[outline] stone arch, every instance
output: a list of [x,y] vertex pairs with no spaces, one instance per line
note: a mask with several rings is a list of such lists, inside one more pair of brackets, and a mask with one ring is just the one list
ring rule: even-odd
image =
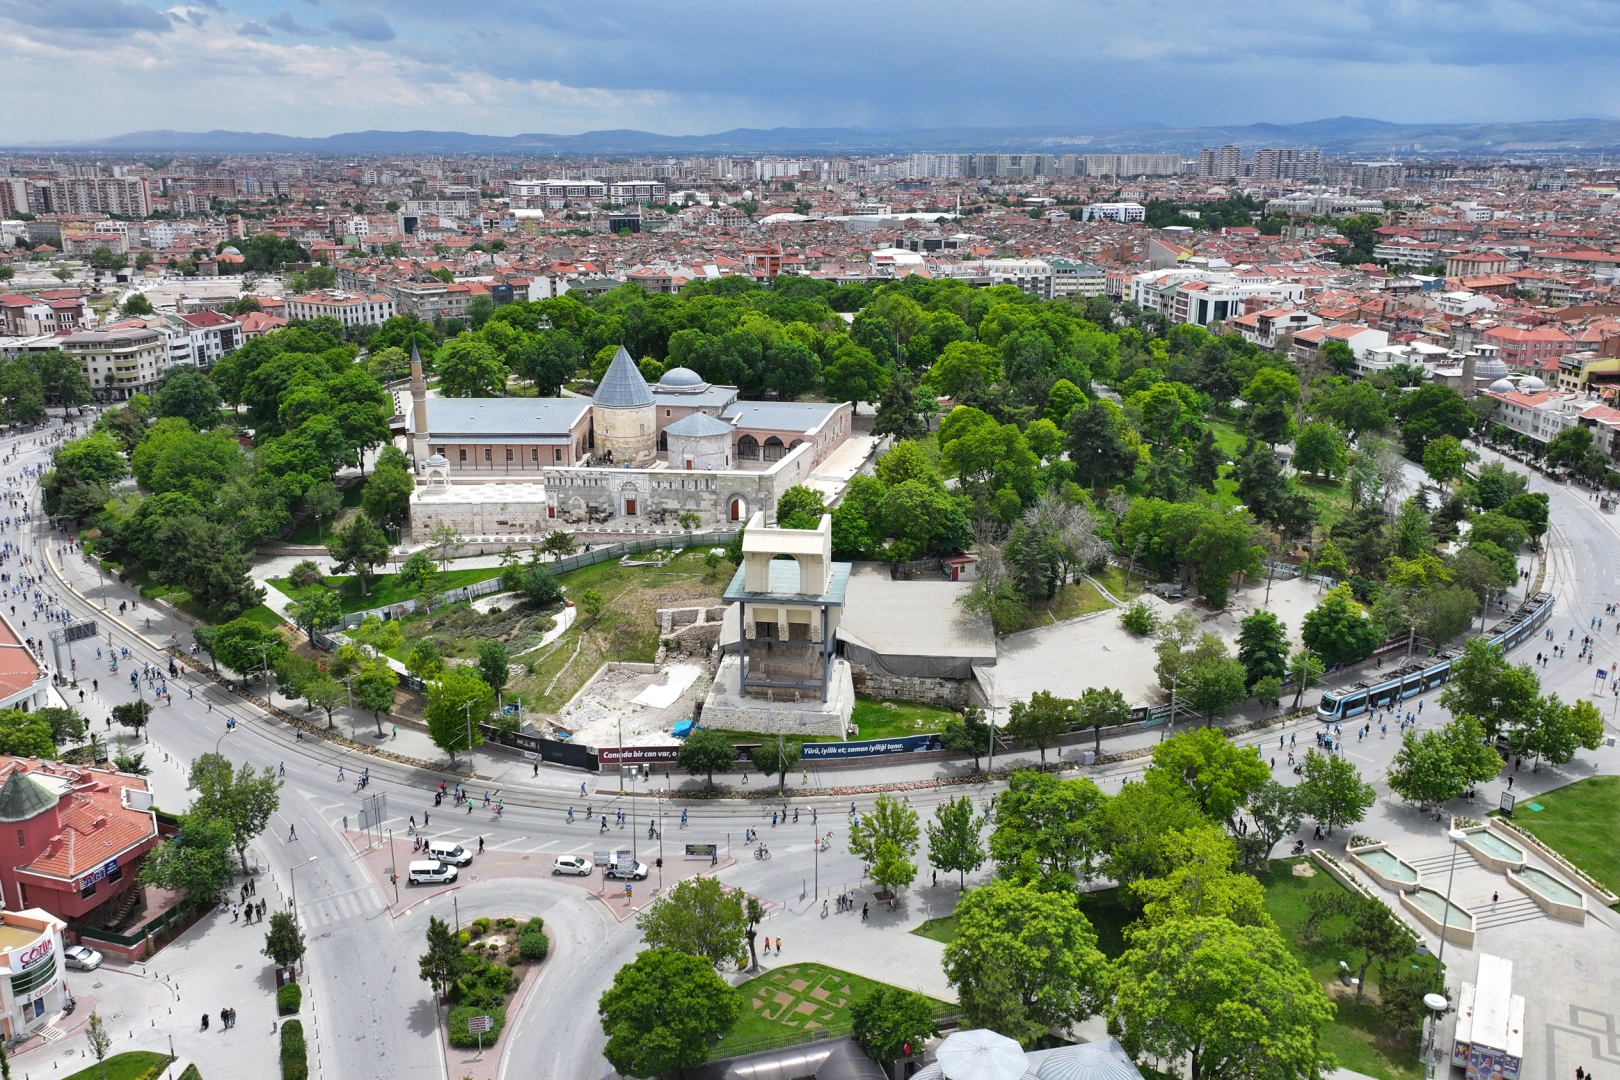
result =
[[668,448],[667,430],[660,430],[658,438],[658,450],[661,452],[667,452]]
[[804,440],[801,438],[796,438],[789,444],[787,448],[789,452],[804,444]]
[[737,446],[737,457],[739,461],[750,460],[760,460],[760,447],[757,439],[750,434],[745,434],[738,439]]
[[766,461],[778,461],[785,455],[786,449],[781,439],[773,435],[767,438],[762,448],[762,458]]
[[745,523],[748,519],[749,511],[747,498],[740,493],[733,493],[726,498],[725,505],[726,509],[725,516],[730,522]]

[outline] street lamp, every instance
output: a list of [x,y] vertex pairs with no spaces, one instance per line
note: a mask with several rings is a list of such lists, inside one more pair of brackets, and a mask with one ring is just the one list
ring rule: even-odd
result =
[[1423,1002],[1426,1008],[1431,1011],[1428,1049],[1425,1054],[1425,1058],[1432,1058],[1437,1027],[1441,1017],[1450,1004],[1448,1000],[1442,993],[1430,992],[1423,996]]
[[296,903],[296,870],[303,868],[318,860],[318,856],[313,855],[303,863],[294,864],[289,870],[291,898],[290,899],[291,911],[295,919],[297,914]]
[[1449,913],[1451,909],[1451,896],[1458,845],[1466,839],[1466,833],[1457,829],[1450,829],[1447,835],[1452,846],[1447,888],[1443,915],[1440,945],[1437,961],[1437,972],[1443,989],[1445,980],[1443,964],[1446,941],[1446,930],[1449,924]]

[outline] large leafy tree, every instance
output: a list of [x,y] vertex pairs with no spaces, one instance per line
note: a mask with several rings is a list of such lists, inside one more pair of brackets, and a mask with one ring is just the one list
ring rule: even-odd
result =
[[1079,908],[1075,892],[1049,892],[998,879],[963,895],[956,908],[958,935],[945,949],[943,964],[946,977],[958,993],[966,1025],[993,1029],[1028,1042],[1051,1028],[1066,1028],[1094,1014],[1103,1000],[1107,979],[1107,962],[1097,948],[1095,931]]
[[1334,828],[1358,823],[1376,800],[1376,794],[1371,785],[1364,782],[1355,766],[1340,755],[1317,753],[1306,756],[1303,768],[1302,780],[1298,787],[1301,810],[1327,827],[1327,833],[1331,837]]
[[1270,777],[1270,770],[1255,748],[1234,743],[1218,730],[1203,728],[1184,732],[1157,744],[1153,749],[1152,763],[1144,777],[1149,784],[1183,788],[1189,792],[1201,810],[1213,820],[1231,823],[1236,814]]
[[1099,849],[1093,829],[1093,816],[1106,799],[1093,782],[1086,778],[1061,780],[1051,774],[1025,769],[1014,772],[1005,791],[997,797],[995,824],[990,840],[990,853],[1001,877],[1050,891],[1075,891],[1079,878],[1092,876]]
[[872,431],[874,435],[892,435],[897,439],[916,439],[927,435],[927,424],[921,415],[923,411],[915,397],[915,383],[908,373],[903,370],[892,373],[882,392],[874,419]]
[[1101,873],[1125,886],[1138,879],[1166,875],[1170,867],[1166,846],[1169,834],[1208,822],[1189,793],[1183,788],[1128,780],[1116,795],[1106,800],[1093,816],[1098,845],[1105,855],[1100,867]]
[[446,668],[433,683],[429,684],[427,705],[424,715],[430,737],[438,748],[449,753],[453,762],[458,751],[468,750],[484,742],[478,726],[487,721],[494,704],[494,693],[487,683],[465,665]]
[[1283,678],[1287,672],[1288,645],[1286,628],[1276,615],[1264,609],[1257,609],[1240,621],[1237,658],[1245,670],[1245,685],[1251,692],[1256,682],[1265,677]]
[[926,826],[929,862],[936,868],[959,872],[959,890],[965,889],[965,873],[977,870],[983,863],[986,855],[980,834],[980,821],[971,797],[962,794],[936,806],[934,817]]
[[1123,694],[1116,689],[1105,687],[1089,687],[1084,690],[1075,710],[1075,721],[1078,727],[1093,729],[1094,735],[1094,747],[1096,754],[1101,755],[1100,734],[1103,728],[1122,725],[1130,719],[1131,709]]
[[1125,443],[1119,418],[1111,404],[1098,399],[1083,408],[1076,406],[1070,411],[1065,421],[1066,447],[1070,461],[1074,463],[1077,476],[1093,488],[1105,488],[1132,475],[1139,460],[1138,454]]
[[266,766],[259,771],[245,761],[235,768],[224,755],[210,753],[193,760],[190,772],[190,783],[196,794],[193,801],[193,813],[205,815],[228,824],[232,846],[236,849],[244,875],[248,872],[245,855],[248,845],[261,834],[279,805],[279,782],[272,767]]
[[511,373],[497,351],[484,341],[464,334],[445,346],[435,365],[440,381],[441,392],[447,397],[489,397],[501,395]]
[[742,891],[727,889],[714,878],[700,877],[683,880],[638,915],[636,923],[649,948],[665,948],[706,959],[718,970],[730,966],[741,969],[748,961],[745,938],[747,919]]
[[1105,1006],[1109,1022],[1121,1031],[1121,1041],[1129,1053],[1170,1059],[1189,1058],[1192,1080],[1315,1080],[1334,1064],[1321,1046],[1320,1033],[1336,1012],[1318,983],[1300,964],[1275,930],[1261,926],[1239,926],[1224,918],[1194,917],[1167,921],[1132,934],[1130,947],[1118,961],[1114,995]]
[[229,823],[203,810],[196,809],[180,818],[180,830],[141,861],[140,882],[183,894],[193,904],[212,906],[231,878],[232,829]]
[[930,1001],[920,993],[880,983],[854,999],[850,1006],[852,1033],[857,1044],[874,1060],[880,1062],[897,1060],[909,1052],[919,1051],[926,1040],[938,1034],[938,1027]]
[[1046,750],[1072,729],[1076,722],[1076,701],[1056,696],[1046,691],[1035,691],[1027,701],[1016,701],[1011,705],[1007,731],[1008,735],[1015,740],[1032,744],[1039,748],[1043,769]]
[[686,739],[677,754],[677,763],[691,774],[705,774],[708,789],[713,790],[713,773],[717,770],[731,769],[737,761],[737,751],[729,739],[721,731],[703,728],[695,731]]
[[1363,615],[1347,584],[1341,584],[1329,592],[1304,619],[1301,628],[1301,641],[1327,665],[1360,660],[1370,655],[1382,638],[1382,628]]
[[870,876],[880,890],[892,893],[901,887],[909,886],[917,872],[913,859],[918,849],[920,831],[917,812],[887,793],[878,796],[870,810],[849,827],[849,849],[871,867]]
[[1451,678],[1440,697],[1440,704],[1456,715],[1469,715],[1478,721],[1489,738],[1493,739],[1502,732],[1523,728],[1532,722],[1539,700],[1539,680],[1528,664],[1510,665],[1502,648],[1480,636],[1466,642],[1461,656],[1453,663]]
[[436,990],[447,994],[466,966],[458,934],[445,922],[430,915],[426,936],[427,951],[419,959],[419,976]]
[[613,1067],[625,1076],[649,1078],[699,1065],[708,1057],[713,1039],[729,1030],[743,1010],[741,994],[721,980],[708,960],[662,947],[645,950],[615,975],[613,986],[599,999],[598,1011],[607,1040],[603,1053]]
[[389,548],[387,538],[368,516],[355,517],[338,530],[327,544],[327,549],[339,570],[352,573],[359,581],[362,595],[369,595],[369,584],[373,568],[387,561]]
[[380,526],[397,530],[403,526],[408,518],[410,498],[415,490],[415,481],[403,456],[396,448],[390,446],[384,449],[371,476],[367,479],[361,502],[362,510]]
[[218,390],[206,374],[188,365],[172,367],[155,396],[156,415],[160,418],[176,417],[184,420],[198,432],[211,430],[221,419],[219,411],[222,400]]

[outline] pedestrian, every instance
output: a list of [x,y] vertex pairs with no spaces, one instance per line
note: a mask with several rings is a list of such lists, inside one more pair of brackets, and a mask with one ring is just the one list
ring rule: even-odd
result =
[[828,907],[828,901],[824,899],[823,904],[823,908],[822,917],[827,918],[829,914]]
[[337,778],[340,782],[345,779],[344,767],[339,764],[337,772]]
[[483,854],[485,845],[483,837],[478,837],[478,854]]
[[1493,890],[1491,901],[1494,906],[1498,901],[1499,896],[1498,892]]
[[427,828],[430,822],[430,817],[429,813],[425,809],[423,817],[423,827]]
[[782,949],[782,939],[778,936],[776,939],[775,948],[776,954],[780,957]]
[[869,914],[869,904],[864,902],[863,901],[862,912],[862,921],[864,922],[868,920]]
[[1514,782],[1514,776],[1510,775],[1508,778],[1508,788],[1511,792]]
[[231,905],[232,921],[235,922],[238,918],[238,905],[233,904]]
[[932,887],[937,887],[937,869],[932,870]]
[[289,842],[296,840],[295,826],[289,825]]

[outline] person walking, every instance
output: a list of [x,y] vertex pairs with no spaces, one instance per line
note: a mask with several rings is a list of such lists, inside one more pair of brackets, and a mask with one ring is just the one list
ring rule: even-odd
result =
[[863,901],[862,910],[862,922],[868,921],[869,913],[869,904],[864,902]]
[[289,827],[289,842],[296,841],[296,835],[295,826],[291,825]]

